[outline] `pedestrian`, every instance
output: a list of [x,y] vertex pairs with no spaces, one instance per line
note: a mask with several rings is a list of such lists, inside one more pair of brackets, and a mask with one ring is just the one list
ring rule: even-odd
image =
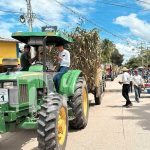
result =
[[141,92],[141,87],[144,86],[144,83],[142,78],[141,75],[140,76],[138,70],[134,70],[133,82],[135,94],[135,99],[138,103],[139,101],[139,100]]
[[57,57],[56,55],[55,58],[58,62],[59,63],[59,67],[57,71],[57,73],[54,77],[53,79],[55,86],[57,92],[59,92],[59,87],[61,78],[65,72],[66,73],[69,69],[70,65],[70,52],[68,50],[64,49],[64,47],[63,43],[59,43],[55,45],[55,46],[59,53]]
[[21,64],[21,70],[19,71],[28,71],[30,66],[31,66],[34,61],[38,59],[38,52],[37,55],[33,58],[31,59],[30,53],[30,49],[31,49],[30,45],[25,45],[24,47],[24,51],[21,56],[20,60]]
[[131,102],[129,97],[130,85],[130,73],[129,75],[128,70],[125,66],[122,70],[123,72],[122,79],[123,80],[118,82],[121,84],[123,84],[122,89],[122,95],[126,100],[126,104],[122,106],[127,108],[132,107],[132,102]]

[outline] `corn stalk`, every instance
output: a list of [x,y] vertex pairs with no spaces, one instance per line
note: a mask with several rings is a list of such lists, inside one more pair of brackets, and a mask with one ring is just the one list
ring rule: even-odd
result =
[[73,36],[74,42],[68,46],[68,50],[70,51],[71,55],[71,69],[78,69],[82,70],[84,76],[88,84],[88,87],[93,90],[93,89],[98,81],[96,80],[100,78],[99,76],[100,70],[99,71],[101,60],[101,49],[100,42],[99,33],[97,29],[95,29],[88,31],[82,29],[78,27],[79,28],[76,28],[75,32],[71,33],[72,38]]

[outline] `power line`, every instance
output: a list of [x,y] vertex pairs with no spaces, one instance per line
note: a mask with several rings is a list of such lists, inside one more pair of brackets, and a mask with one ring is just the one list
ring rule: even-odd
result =
[[131,7],[131,6],[120,3],[116,3],[109,1],[107,1],[103,2],[105,1],[100,1],[101,3],[114,6],[128,8],[134,8],[136,7]]
[[92,24],[96,27],[99,28],[99,29],[104,31],[109,34],[122,40],[122,41],[126,41],[127,43],[131,43],[133,46],[133,43],[132,43],[125,38],[118,35],[114,33],[99,25],[94,21],[90,19],[87,18],[83,15],[78,12],[77,12],[66,6],[62,3],[56,0],[53,0],[56,2],[60,5],[62,6],[77,16],[81,19],[81,18],[86,21]]
[[[139,9],[136,7],[132,7],[134,6],[127,5],[124,3],[115,3],[111,1],[104,1],[106,2],[102,1],[98,1],[104,4],[113,6],[118,7],[120,7],[132,9]],[[149,11],[149,9],[144,9],[141,11]],[[141,0],[140,2],[142,2]],[[138,1],[139,0],[137,0],[137,1]],[[143,2],[144,2],[144,1],[143,0]],[[149,4],[150,4],[150,3],[149,2]]]
[[[54,1],[56,2],[60,5],[67,9],[68,10],[72,13],[79,17],[79,19],[84,20],[92,24],[96,27],[99,28],[99,29],[104,31],[109,34],[122,40],[127,42],[128,43],[132,43],[125,38],[126,37],[121,37],[121,36],[114,33],[99,25],[94,21],[85,17],[85,16],[76,11],[75,11],[70,8],[66,6],[62,3],[56,0]],[[22,12],[18,12],[9,10],[0,10],[0,11],[8,13],[16,13],[20,14]],[[41,18],[36,16],[34,17],[39,20],[41,22],[47,25],[50,25],[48,23]],[[33,17],[33,12],[32,15]],[[133,46],[133,43],[132,44]]]
[[[0,12],[8,13],[13,14],[11,13],[16,14],[22,14],[22,12],[13,11],[9,10],[1,10],[0,8]],[[51,25],[49,24],[45,21],[43,21],[45,20],[39,17],[37,17],[35,13],[32,13],[32,15],[33,15],[35,19],[37,19],[41,22],[47,25]],[[24,14],[24,13],[23,12],[23,14]]]
[[9,13],[20,14],[22,12],[18,12],[9,10],[4,10],[0,9],[0,12]]
[[36,16],[35,18],[39,20],[41,22],[47,25],[51,25],[49,24],[45,21],[43,21],[45,20],[41,18]]

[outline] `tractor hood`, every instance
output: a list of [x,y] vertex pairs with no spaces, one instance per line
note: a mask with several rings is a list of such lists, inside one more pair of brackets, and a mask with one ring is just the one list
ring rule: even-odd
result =
[[0,80],[6,80],[4,81],[11,80],[28,80],[28,81],[37,79],[41,78],[42,80],[43,74],[42,72],[29,72],[21,71],[23,72],[20,71],[18,72],[10,72],[10,74],[8,75],[5,73],[1,73],[0,76]]

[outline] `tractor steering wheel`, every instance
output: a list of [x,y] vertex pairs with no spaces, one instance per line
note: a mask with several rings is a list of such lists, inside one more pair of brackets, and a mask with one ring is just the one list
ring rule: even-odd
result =
[[39,61],[35,62],[35,64],[33,64],[33,66],[38,65],[43,65],[43,63],[41,62],[37,62]]
[[[36,63],[31,66],[34,66],[39,65],[43,65],[43,63],[41,62],[34,62]],[[46,66],[46,72],[48,70],[48,66]]]

